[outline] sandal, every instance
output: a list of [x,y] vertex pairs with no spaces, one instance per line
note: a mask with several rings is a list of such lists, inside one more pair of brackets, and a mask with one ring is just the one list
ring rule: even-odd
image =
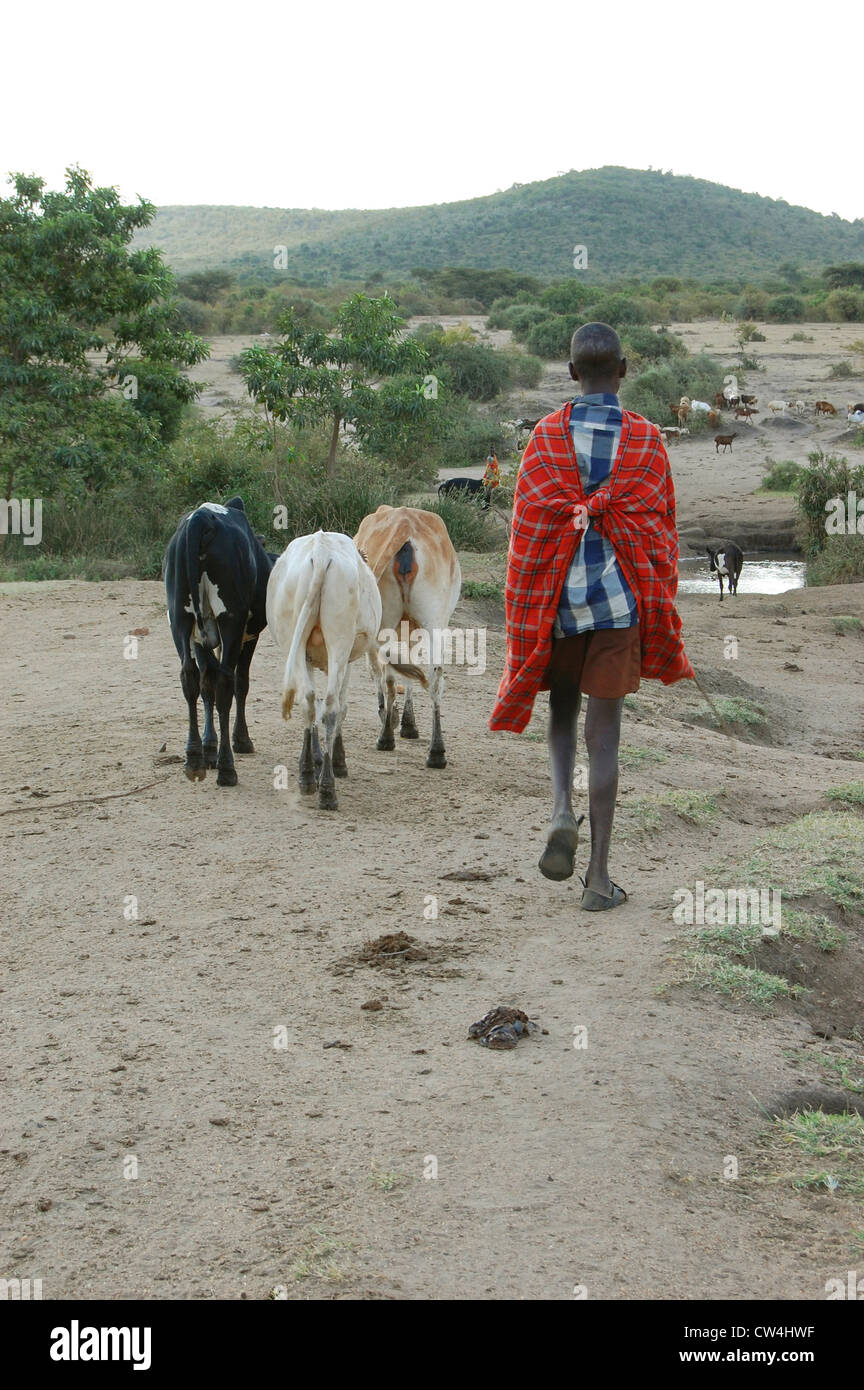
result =
[[561,881],[572,876],[574,869],[575,854],[578,847],[579,828],[585,818],[582,814],[577,820],[575,826],[558,828],[551,832],[539,863],[540,872],[550,880]]
[[603,895],[586,887],[582,878],[583,888],[581,903],[581,909],[588,911],[599,911],[611,909],[625,903],[628,899],[627,893],[618,884],[612,883],[613,892],[611,896]]

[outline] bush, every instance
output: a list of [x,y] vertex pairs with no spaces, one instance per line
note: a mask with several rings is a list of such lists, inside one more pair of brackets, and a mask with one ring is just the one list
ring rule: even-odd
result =
[[571,279],[546,288],[540,296],[540,303],[552,314],[578,318],[582,308],[591,297],[596,297],[596,289],[586,286],[582,281]]
[[831,364],[826,379],[843,380],[859,375],[848,361],[842,361],[840,362]]
[[768,301],[767,310],[768,316],[775,322],[785,323],[799,321],[805,316],[805,304],[803,299],[799,296],[791,294],[780,294],[774,296]]
[[194,299],[182,297],[175,302],[176,327],[181,331],[188,331],[198,334],[208,332],[211,327],[211,314],[208,308]]
[[460,341],[449,343],[442,339],[437,347],[430,338],[425,341],[432,371],[439,371],[446,383],[455,394],[479,401],[493,400],[509,383],[510,374],[506,357],[491,347],[474,342]]
[[788,340],[788,342],[812,343],[814,341],[814,337],[803,332],[797,331],[792,334]]
[[490,451],[501,457],[512,447],[512,438],[507,436],[498,418],[481,412],[464,400],[454,399],[444,403],[439,413],[434,443],[430,447],[428,458],[436,468],[459,468],[482,464]]
[[506,358],[508,370],[508,383],[511,387],[534,388],[539,384],[543,371],[543,363],[539,357],[511,349],[502,354]]
[[807,563],[807,582],[808,586],[861,582],[864,578],[864,536],[856,535],[839,535],[831,538],[831,543],[821,553],[810,558]]
[[791,460],[778,461],[768,458],[765,464],[766,472],[762,482],[762,488],[769,491],[788,492],[794,492],[797,480],[802,472],[802,466]]
[[622,345],[629,362],[638,366],[642,362],[653,362],[677,356],[686,355],[686,349],[681,339],[663,329],[656,331],[649,327],[636,325],[627,328],[622,336]]
[[488,513],[480,508],[479,501],[463,495],[453,494],[437,497],[433,501],[423,500],[424,509],[439,515],[445,523],[453,545],[458,550],[482,551],[496,548],[501,542],[500,530],[489,524]]
[[570,345],[573,333],[578,325],[573,318],[560,315],[546,318],[533,326],[527,334],[525,341],[529,352],[541,358],[563,360],[569,359]]
[[550,317],[549,311],[538,304],[513,305],[506,315],[508,321],[501,326],[508,327],[518,340],[525,340],[534,326],[548,321]]
[[[825,550],[829,537],[826,527],[828,515],[826,504],[836,497],[845,499],[850,490],[864,496],[864,464],[850,466],[847,459],[818,452],[808,454],[810,468],[802,469],[797,488],[798,496],[799,530],[803,547],[810,560]],[[835,542],[853,537],[831,536],[831,550],[843,551]],[[826,566],[834,563],[826,560]]]
[[855,322],[864,321],[864,294],[851,289],[836,289],[827,296],[824,305],[825,314],[829,321],[836,322]]
[[[634,296],[621,293],[596,294],[581,313],[581,322],[598,322],[605,323],[618,330],[627,325],[652,323],[661,313],[652,313],[650,305]],[[574,322],[571,332],[581,325]],[[659,310],[659,305],[652,306]]]

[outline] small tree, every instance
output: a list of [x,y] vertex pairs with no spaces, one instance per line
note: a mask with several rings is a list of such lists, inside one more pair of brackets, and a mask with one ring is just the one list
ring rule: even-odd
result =
[[[428,357],[417,340],[403,336],[404,323],[388,295],[372,299],[358,292],[340,307],[333,336],[304,326],[292,308],[276,321],[281,340],[273,347],[256,346],[241,353],[241,372],[250,395],[263,406],[269,421],[287,421],[302,429],[325,422],[329,425],[328,476],[334,474],[341,424],[353,423],[358,439],[373,435],[380,424],[375,406],[376,386],[390,380],[391,388],[382,399],[382,412],[413,418],[434,406],[435,386],[424,396],[421,382]],[[394,378],[417,378],[395,387]]]
[[7,499],[16,483],[45,490],[64,483],[96,491],[129,461],[153,457],[176,430],[182,405],[198,393],[180,370],[202,360],[209,350],[197,336],[176,330],[173,277],[156,249],[127,250],[135,230],[148,225],[156,211],[150,203],[122,206],[115,188],[94,188],[85,171],[70,168],[63,193],[47,193],[41,178],[13,175],[14,195],[0,200],[0,469]]

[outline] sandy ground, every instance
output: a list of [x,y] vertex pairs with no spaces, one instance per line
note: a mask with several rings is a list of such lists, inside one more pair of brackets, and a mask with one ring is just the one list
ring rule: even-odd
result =
[[[743,745],[686,722],[694,692],[647,684],[625,716],[624,745],[664,751],[667,760],[622,773],[612,874],[631,892],[627,906],[599,917],[580,913],[577,887],[546,882],[536,868],[549,803],[541,708],[528,737],[491,734],[486,725],[504,655],[498,608],[463,604],[454,621],[489,625],[486,673],[453,670],[445,699],[446,771],[424,768],[429,704],[418,706],[422,741],[377,754],[375,699],[362,669],[356,671],[346,736],[349,771],[338,814],[319,812],[293,788],[299,729],[278,717],[278,654],[266,633],[253,664],[249,722],[257,752],[239,761],[239,786],[190,785],[180,768],[186,714],[158,583],[4,585],[0,594],[0,648],[5,653],[0,830],[7,867],[0,934],[3,1108],[0,1124],[0,1275],[43,1279],[44,1298],[266,1298],[275,1287],[291,1299],[567,1299],[582,1284],[591,1298],[822,1298],[826,1280],[854,1267],[853,1227],[861,1221],[845,1199],[753,1180],[771,1105],[819,1079],[817,1029],[836,1001],[817,988],[813,1006],[781,1004],[770,1014],[676,985],[672,894],[724,855],[747,853],[768,828],[825,803],[825,788],[861,775],[851,753],[864,745],[864,645],[859,634],[834,635],[831,614],[864,614],[864,587],[681,602],[689,650],[699,669],[769,708],[772,742]],[[723,820],[699,829],[669,811],[661,832],[643,832],[634,799],[673,788],[716,792]],[[467,1040],[467,1026],[499,1002],[523,1007],[543,1029],[510,1052],[490,1052]],[[359,962],[363,942],[402,930],[427,950],[380,966]],[[860,996],[860,924],[844,959]],[[734,676],[722,652],[730,631],[741,643]],[[123,657],[126,633],[147,627],[134,660]],[[739,1181],[722,1180],[727,1155],[740,1159]],[[290,769],[289,789],[274,789],[274,767]],[[574,1047],[574,1029],[585,1026],[588,1050]]]
[[[766,368],[739,376],[742,391],[757,395],[759,414],[752,423],[734,422],[728,410],[719,428],[670,445],[683,549],[700,549],[704,536],[739,540],[745,549],[788,548],[792,541],[794,508],[787,496],[756,496],[768,459],[806,462],[809,451],[841,450],[848,437],[845,420],[847,402],[864,400],[864,356],[851,352],[850,345],[863,337],[860,324],[761,325],[767,341],[748,348]],[[212,339],[212,356],[189,374],[208,384],[199,402],[209,414],[248,404],[240,378],[230,367],[231,359],[257,338],[227,336]],[[514,417],[533,418],[558,408],[574,391],[565,365],[547,364],[538,388],[519,390],[495,405],[495,410]],[[737,359],[733,323],[709,322],[671,325],[692,352],[708,351],[731,373]],[[512,342],[510,331],[486,330],[484,316],[444,316],[412,318],[410,326],[433,320],[447,327],[466,322],[481,338],[501,348]],[[809,408],[803,418],[773,418],[766,408],[770,399],[804,399]],[[826,379],[830,364],[849,360],[859,375],[837,382]],[[479,459],[441,473],[442,478],[456,474],[481,477],[485,461]],[[716,454],[713,435],[738,432],[730,453]],[[838,408],[837,419],[815,416],[815,400],[827,399]],[[806,332],[814,341],[800,344],[789,340],[795,331]],[[672,424],[671,416],[656,423]]]

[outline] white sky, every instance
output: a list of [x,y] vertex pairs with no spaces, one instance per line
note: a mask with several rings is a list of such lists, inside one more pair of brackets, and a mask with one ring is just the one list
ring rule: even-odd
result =
[[515,6],[507,0],[306,0],[302,6],[249,0],[222,8],[195,0],[29,1],[13,0],[4,9],[0,74],[0,174],[22,169],[60,187],[66,165],[78,162],[100,182],[159,203],[211,203],[324,208],[404,206],[463,199],[563,172],[609,164],[670,169],[850,218],[864,216],[864,181],[860,176],[861,90],[858,7],[840,3],[677,4],[676,0],[587,6],[538,0]]

